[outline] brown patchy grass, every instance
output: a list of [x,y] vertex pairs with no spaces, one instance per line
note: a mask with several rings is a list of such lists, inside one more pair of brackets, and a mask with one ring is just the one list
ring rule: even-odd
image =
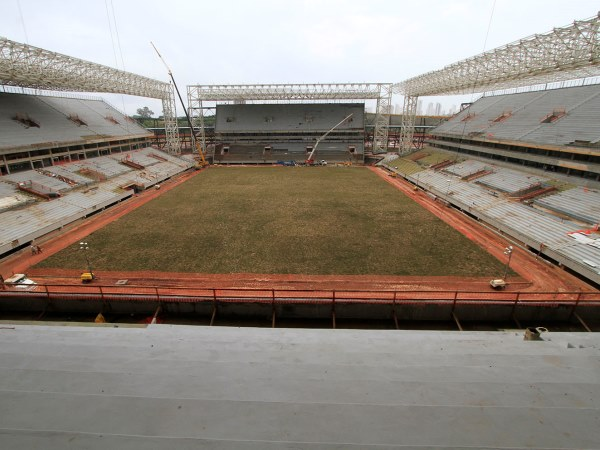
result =
[[418,163],[404,158],[399,158],[389,163],[389,166],[399,170],[402,173],[409,175],[425,170],[425,169],[421,167]]
[[[317,167],[312,168],[276,167],[255,168],[241,167],[213,167],[91,235],[86,239],[90,246],[89,256],[95,270],[146,270],[205,273],[376,274],[434,276],[495,276],[502,272],[502,264],[459,233],[365,168]],[[76,244],[39,263],[38,267],[85,268],[84,259]]]
[[428,155],[418,161],[419,164],[426,167],[432,165],[448,160],[454,160],[458,162],[464,161],[465,157],[459,157],[455,154],[451,154],[447,152],[439,151],[432,147],[428,147],[427,150]]

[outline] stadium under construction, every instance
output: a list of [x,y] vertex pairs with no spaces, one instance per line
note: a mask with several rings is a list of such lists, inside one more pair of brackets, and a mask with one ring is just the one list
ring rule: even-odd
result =
[[[4,349],[0,354],[2,402],[0,442],[5,447],[62,448],[73,439],[90,448],[163,448],[167,439],[179,449],[209,444],[212,448],[394,448],[405,446],[448,448],[597,448],[599,368],[600,288],[600,15],[523,39],[401,82],[302,84],[187,85],[188,126],[181,127],[176,116],[177,86],[0,37],[0,333]],[[168,208],[179,189],[213,174],[247,170],[249,178],[235,177],[238,198],[259,179],[252,170],[319,171],[348,196],[334,204],[341,217],[362,219],[362,204],[349,211],[346,200],[366,195],[364,186],[337,177],[335,171],[367,171],[373,185],[391,189],[491,257],[494,276],[412,274],[335,268],[326,273],[238,270],[248,246],[268,245],[264,234],[282,228],[291,248],[318,247],[338,224],[331,218],[327,229],[310,230],[320,214],[297,200],[287,206],[306,218],[301,232],[270,225],[268,218],[248,226],[256,241],[240,247],[239,258],[228,272],[169,271],[167,267],[96,267],[89,250],[93,234],[163,200],[158,220],[173,227]],[[189,236],[210,236],[206,245],[218,245],[244,229],[244,211],[264,209],[264,203],[241,199],[233,214],[217,199],[211,208],[218,222],[208,222],[206,204],[189,205]],[[161,100],[164,114],[162,122],[150,130],[89,92],[125,94]],[[420,96],[486,93],[449,118],[416,115]],[[140,237],[136,247],[113,249],[147,262],[157,252],[176,260],[189,246],[190,237],[178,235],[158,249]],[[79,254],[83,267],[45,266],[50,257]],[[416,237],[443,252],[444,236],[419,227]],[[287,182],[297,199],[305,199],[316,181]],[[354,240],[343,249],[325,246],[322,251],[344,261],[357,247]],[[393,99],[402,97],[402,115],[391,114]],[[226,227],[231,217],[241,220],[233,231]],[[206,196],[228,188],[218,183]],[[366,113],[365,102],[375,104],[374,113]]]

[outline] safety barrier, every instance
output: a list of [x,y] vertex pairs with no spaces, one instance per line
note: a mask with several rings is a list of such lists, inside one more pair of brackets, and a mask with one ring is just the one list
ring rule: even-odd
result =
[[25,297],[70,300],[129,301],[155,301],[169,303],[200,303],[205,302],[246,303],[316,304],[339,303],[406,305],[488,305],[569,306],[600,306],[600,291],[557,292],[497,291],[419,290],[364,290],[308,289],[214,288],[145,286],[137,285],[104,285],[92,284],[82,285],[50,284],[39,284],[35,285],[5,285],[4,290],[0,290],[0,297]]

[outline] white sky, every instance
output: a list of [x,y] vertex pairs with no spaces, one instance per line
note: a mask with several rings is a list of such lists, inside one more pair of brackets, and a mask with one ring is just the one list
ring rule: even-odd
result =
[[[376,82],[398,82],[530,35],[545,32],[597,14],[600,6],[597,0],[495,0],[474,0],[246,0],[161,0],[3,0],[0,18],[0,35],[13,40],[165,81],[169,76],[148,41],[153,41],[171,68],[183,96],[188,84]],[[101,94],[114,106],[132,115],[138,107],[148,106],[158,115],[162,113],[161,101],[136,97]],[[466,97],[422,97],[424,109],[429,101],[440,101],[446,109]],[[117,32],[123,57],[122,62],[117,42]],[[402,103],[401,97],[394,97],[393,104]],[[491,18],[489,37],[484,42]]]

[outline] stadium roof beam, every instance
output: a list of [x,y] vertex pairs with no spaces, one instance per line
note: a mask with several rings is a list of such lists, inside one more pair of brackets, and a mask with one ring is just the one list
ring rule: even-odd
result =
[[554,29],[548,33],[531,36],[447,66],[442,69],[426,73],[394,85],[395,91],[414,96],[452,95],[511,88],[600,75],[600,15],[588,19],[575,22],[571,25]]
[[[543,34],[537,34],[449,65],[441,69],[423,74],[394,85],[394,92],[401,93],[408,97],[461,94],[512,88],[600,75],[600,12],[598,15],[572,24]],[[412,142],[412,130],[414,123],[414,108],[405,109],[407,104],[412,107],[416,102],[406,102],[403,114],[408,116],[402,131],[402,142],[401,151],[409,149]]]
[[204,129],[204,109],[203,102],[220,102],[231,101],[241,103],[254,100],[265,101],[303,101],[326,100],[376,100],[377,104],[374,135],[374,151],[387,149],[389,117],[393,84],[389,83],[338,83],[336,84],[266,84],[244,85],[194,85],[188,86],[188,103],[190,110],[190,115],[194,118],[195,124],[199,125],[201,129],[202,146],[206,149],[206,143]]
[[58,53],[13,41],[0,36],[0,84],[38,89],[77,92],[119,93],[162,100],[165,119],[168,152],[177,153],[180,148],[177,125],[174,92],[171,84]]

